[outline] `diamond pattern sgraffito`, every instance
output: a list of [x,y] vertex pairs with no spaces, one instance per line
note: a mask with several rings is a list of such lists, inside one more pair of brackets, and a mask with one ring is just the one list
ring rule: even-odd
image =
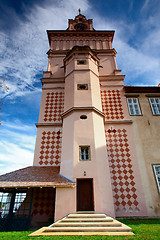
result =
[[122,105],[120,94],[120,91],[118,90],[107,90],[109,91],[104,90],[102,91],[101,92],[101,97],[102,105],[102,109],[105,115],[105,120],[115,120],[124,119],[124,117]]
[[45,108],[44,119],[45,122],[49,121],[50,122],[60,122],[61,120],[61,115],[63,111],[64,105],[64,93],[62,92],[48,92],[46,98]]
[[112,132],[110,129],[107,131],[105,131],[106,135],[107,149],[109,161],[111,176],[112,186],[113,192],[116,211],[117,213],[119,212],[123,212],[125,213],[130,212],[130,213],[139,211],[138,205],[139,205],[137,198],[136,188],[133,173],[133,167],[131,162],[131,158],[129,145],[127,135],[127,131],[124,129],[119,129],[115,130],[115,128]]
[[39,164],[42,165],[49,165],[56,166],[60,164],[61,154],[61,147],[62,133],[59,129],[59,131],[49,131],[47,132],[43,131],[42,134],[40,150],[40,154],[39,159],[40,159]]
[[45,215],[44,218],[45,216],[44,221],[46,217],[46,221],[47,220],[49,215],[52,216],[53,214],[54,196],[54,190],[50,188],[45,188],[41,189],[39,188],[35,188],[34,191],[33,197],[32,214],[32,218],[35,218],[35,216],[39,218],[40,218],[41,215]]

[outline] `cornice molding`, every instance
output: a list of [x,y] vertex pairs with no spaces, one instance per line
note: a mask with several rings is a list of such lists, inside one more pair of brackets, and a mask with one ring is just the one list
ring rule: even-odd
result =
[[92,36],[97,37],[106,37],[109,39],[107,40],[112,42],[113,40],[114,35],[115,31],[111,30],[113,31],[99,30],[101,31],[96,30],[98,31],[92,31],[88,30],[84,31],[76,31],[72,30],[68,31],[64,30],[47,30],[48,40],[49,38],[49,43],[51,43],[51,38],[56,37],[56,38],[59,37],[69,37],[67,36],[72,37],[94,37]]
[[37,123],[35,124],[37,128],[40,127],[48,127],[53,126],[58,127],[62,127],[62,122],[60,123]]
[[64,87],[52,87],[48,88],[50,87],[46,88],[48,87],[43,87],[42,90],[51,90],[58,89],[62,90],[63,89],[64,91]]
[[105,121],[105,124],[131,124],[134,122],[131,120],[113,120],[109,121]]
[[160,87],[156,86],[124,86],[125,93],[143,93],[152,94],[157,93],[155,94],[160,94]]
[[73,56],[77,55],[78,54],[90,55],[92,58],[98,62],[99,62],[99,58],[98,58],[93,50],[88,46],[74,46],[67,54],[63,61],[65,62]]
[[112,55],[116,56],[117,52],[114,48],[110,49],[93,49],[94,52],[100,55],[101,54],[105,54]]
[[[73,50],[72,49],[71,47],[71,49],[63,50],[57,50],[49,49],[47,53],[45,53],[49,56],[47,57],[55,57],[55,55],[64,55],[64,58],[68,52],[69,51]],[[91,50],[97,54],[105,54],[112,55],[116,56],[117,53],[115,49],[113,48],[111,49],[93,49]]]
[[66,75],[65,74],[65,78],[66,78],[75,71],[75,72],[79,72],[77,71],[81,72],[85,72],[89,71],[93,73],[95,76],[99,78],[99,75],[98,75],[93,71],[90,69],[74,69]]
[[62,119],[66,117],[68,115],[75,111],[94,111],[95,112],[104,118],[105,116],[105,114],[96,108],[94,107],[73,107],[69,109],[68,110],[61,114]]
[[160,92],[159,94],[157,93],[148,93],[150,94],[145,94],[146,97],[156,97],[160,98]]
[[129,97],[130,97],[133,98],[131,97],[135,98],[133,97],[137,98],[141,95],[140,94],[128,93],[129,94],[124,94],[124,96],[128,98]]
[[59,78],[55,78],[49,77],[51,78],[42,78],[41,80],[42,84],[47,83],[65,83],[65,82],[64,78],[61,78],[57,79]]
[[102,75],[99,76],[100,82],[103,81],[101,82],[106,81],[111,81],[115,80],[119,81],[123,81],[125,77],[125,75],[107,75],[103,76],[105,75],[101,76]]

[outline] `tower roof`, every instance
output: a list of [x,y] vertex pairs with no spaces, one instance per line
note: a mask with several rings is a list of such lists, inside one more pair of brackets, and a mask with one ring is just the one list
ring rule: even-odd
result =
[[51,46],[51,40],[55,39],[56,41],[58,38],[73,37],[71,38],[76,37],[81,38],[86,37],[90,38],[95,37],[103,37],[110,38],[111,43],[113,40],[114,35],[114,31],[112,30],[106,31],[108,30],[95,30],[93,27],[93,21],[92,19],[88,19],[83,15],[81,14],[81,10],[79,10],[79,14],[74,18],[76,19],[68,19],[68,28],[65,30],[47,30],[48,38],[50,46]]
[[74,18],[76,19],[69,19],[68,21],[68,25],[69,25],[67,29],[67,30],[82,31],[88,30],[92,31],[94,30],[93,25],[93,21],[92,19],[88,19],[83,15],[81,13],[81,9],[77,10],[79,11],[79,14]]

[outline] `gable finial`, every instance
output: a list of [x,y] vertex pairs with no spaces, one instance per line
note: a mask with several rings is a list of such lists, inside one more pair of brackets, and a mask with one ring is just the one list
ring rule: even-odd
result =
[[81,9],[79,7],[78,12],[79,10],[79,14],[81,14]]

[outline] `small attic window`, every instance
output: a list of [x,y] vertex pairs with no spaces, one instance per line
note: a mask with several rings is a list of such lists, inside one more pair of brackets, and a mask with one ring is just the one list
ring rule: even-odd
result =
[[88,90],[88,84],[77,84],[77,90]]
[[86,60],[77,60],[77,65],[85,65],[86,64]]
[[85,115],[81,115],[80,118],[81,119],[85,120],[86,118],[87,120],[87,116]]
[[79,21],[82,21],[82,18],[80,16]]

